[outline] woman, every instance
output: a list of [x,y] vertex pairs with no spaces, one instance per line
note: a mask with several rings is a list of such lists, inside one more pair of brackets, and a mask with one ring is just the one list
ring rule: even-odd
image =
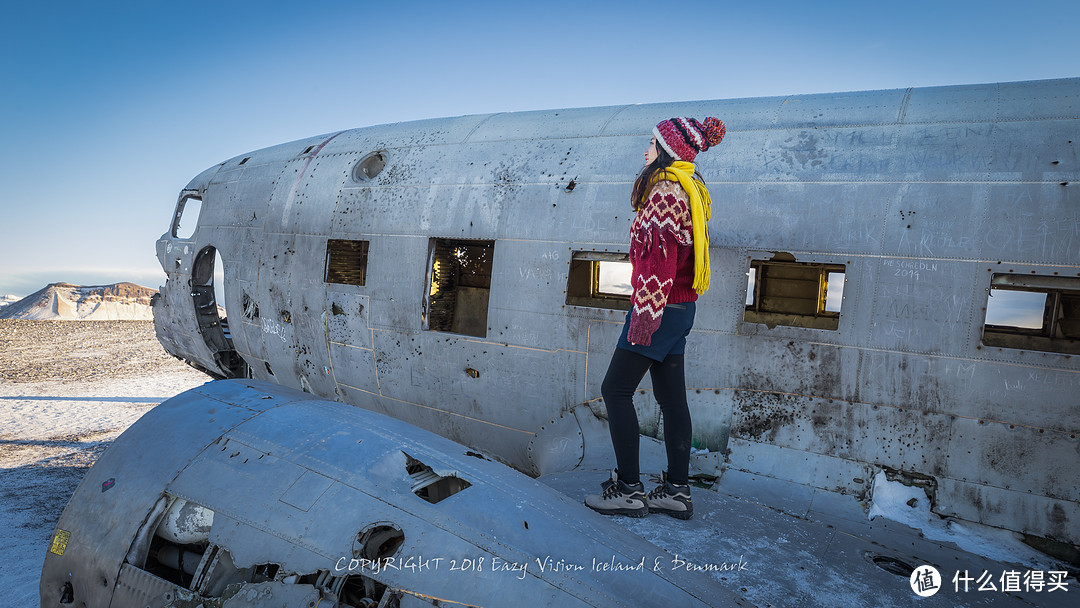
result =
[[[693,164],[697,154],[719,144],[725,135],[724,123],[710,116],[702,123],[690,118],[674,118],[660,122],[653,130],[654,137],[645,155],[646,164],[636,180],[630,200],[637,214],[631,226],[632,304],[601,389],[608,415],[609,427],[618,466],[601,486],[602,494],[586,496],[586,505],[603,514],[621,514],[639,517],[651,512],[665,513],[681,519],[689,519],[693,513],[688,481],[691,440],[691,421],[685,394],[684,361],[685,339],[693,324],[697,297],[709,288],[708,222],[711,204],[709,193]],[[638,451],[639,427],[632,396],[647,370],[651,373],[654,395],[662,411],[668,470],[655,480],[660,484],[646,495],[639,479]]]

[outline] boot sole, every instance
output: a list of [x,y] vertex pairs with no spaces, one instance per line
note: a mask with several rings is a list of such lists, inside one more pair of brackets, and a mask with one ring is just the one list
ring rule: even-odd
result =
[[687,520],[691,519],[693,515],[693,511],[679,511],[667,509],[659,509],[650,507],[649,512],[651,513],[666,514],[672,517],[682,520]]
[[594,511],[603,515],[622,515],[637,518],[645,517],[650,512],[647,506],[637,509],[601,509],[586,505],[587,506]]

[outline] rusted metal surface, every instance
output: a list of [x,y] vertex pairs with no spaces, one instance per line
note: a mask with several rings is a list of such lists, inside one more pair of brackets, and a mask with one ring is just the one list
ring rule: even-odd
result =
[[[713,194],[712,290],[699,301],[697,322],[687,350],[687,377],[698,445],[715,453],[694,460],[706,472],[742,471],[840,493],[864,494],[873,471],[884,467],[932,476],[937,482],[935,512],[1073,544],[1080,544],[1080,491],[1074,469],[1080,458],[1080,359],[1066,354],[986,346],[980,343],[992,274],[1080,277],[1080,233],[1075,186],[1080,178],[1080,79],[470,116],[357,129],[285,144],[236,157],[197,176],[187,187],[204,200],[197,230],[189,241],[163,235],[157,251],[169,278],[155,311],[159,335],[169,351],[210,370],[220,367],[193,317],[189,280],[195,254],[211,245],[221,253],[233,346],[255,377],[385,413],[491,454],[528,473],[575,459],[563,455],[537,462],[528,447],[543,440],[544,426],[583,404],[602,414],[599,388],[624,312],[566,304],[568,269],[575,251],[625,252],[631,213],[626,199],[652,124],[674,115],[719,115],[729,127],[726,142],[697,160]],[[844,266],[846,282],[836,330],[752,323],[743,320],[750,261],[771,259],[780,252],[804,263]],[[494,241],[485,337],[424,329],[433,239]],[[369,241],[365,286],[329,284],[323,281],[327,239]],[[357,179],[356,164],[373,153],[385,156],[385,167],[372,179]],[[640,399],[644,433],[658,435],[656,406]]]

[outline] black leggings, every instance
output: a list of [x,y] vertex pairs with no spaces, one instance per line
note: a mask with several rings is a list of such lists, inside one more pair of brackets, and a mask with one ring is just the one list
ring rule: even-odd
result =
[[691,444],[692,426],[685,393],[684,354],[669,355],[660,363],[643,355],[616,347],[601,388],[608,415],[609,428],[616,457],[619,479],[629,484],[639,482],[639,425],[632,397],[646,371],[650,371],[656,400],[661,408],[668,465],[668,477],[672,483],[686,484],[688,480],[689,459]]

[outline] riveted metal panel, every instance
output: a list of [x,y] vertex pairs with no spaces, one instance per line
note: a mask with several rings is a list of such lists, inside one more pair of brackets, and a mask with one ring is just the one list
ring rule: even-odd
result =
[[[710,290],[699,297],[694,322],[694,331],[733,333],[743,315],[745,308],[745,296],[748,284],[748,256],[741,250],[715,246],[710,248]],[[721,349],[714,347],[711,338],[701,341],[710,346],[709,359],[719,361],[722,357]]]
[[1064,261],[1080,261],[1080,218],[1076,214],[1076,198],[1069,189],[1073,186],[1063,186],[1057,183],[1017,184],[995,186],[992,195],[995,202],[987,210],[987,217],[980,229],[981,258],[994,261],[1024,263],[1050,263]]
[[622,106],[601,107],[535,111],[495,114],[479,125],[468,137],[468,143],[491,141],[499,142],[521,140],[552,139],[595,135],[604,122],[621,110]]
[[378,289],[368,289],[370,301],[368,312],[368,323],[374,329],[379,329],[410,332],[419,331],[422,326],[423,298],[427,295],[429,287],[427,280],[430,268],[429,249],[429,239],[421,237],[396,237],[372,236],[369,247],[368,270],[368,285],[378,285]]
[[456,117],[432,119],[371,126],[345,132],[323,147],[326,153],[352,152],[358,150],[362,153],[383,149],[402,148],[464,142],[470,133],[495,114],[484,114]]
[[777,110],[776,128],[795,129],[805,127],[835,126],[838,120],[832,116],[840,117],[844,124],[855,125],[869,125],[890,124],[898,121],[898,112],[902,107],[908,92],[904,89],[887,90],[846,93],[835,93],[789,96],[782,99]]
[[[997,124],[982,121],[941,124],[937,123],[906,125],[897,131],[894,154],[897,159],[896,173],[892,176],[899,181],[912,181],[925,182],[930,186],[946,182],[983,182],[992,177],[991,173],[997,166],[996,151],[993,146]],[[947,205],[946,208],[962,209],[962,205]]]
[[729,441],[729,452],[727,462],[730,468],[725,474],[721,483],[725,485],[742,483],[747,473],[791,482],[800,486],[786,491],[770,503],[793,512],[800,513],[809,509],[814,495],[814,487],[842,493],[859,493],[865,490],[862,483],[854,480],[865,477],[869,467],[862,463],[834,456],[789,449],[774,445],[733,437]]
[[966,86],[961,89],[954,87],[933,87],[912,89],[902,115],[904,123],[913,124],[952,123],[967,123],[988,122],[995,119],[999,110],[998,85],[992,84]]
[[895,289],[886,297],[883,292],[875,298],[874,309],[877,322],[870,330],[869,345],[880,348],[923,353],[957,354],[967,352],[972,339],[970,322],[978,306],[973,297],[975,287],[972,275],[973,263],[945,260],[929,261],[900,258],[883,258],[878,261],[878,283],[908,284],[911,289]]
[[327,340],[332,343],[337,343],[359,348],[372,349],[372,336],[368,321],[369,296],[355,292],[359,287],[341,285],[329,285],[326,294],[327,302],[324,310],[329,312],[325,317]]
[[998,94],[998,118],[1003,121],[1020,120],[1040,120],[1060,118],[1080,119],[1080,86],[1075,79],[1063,79],[1013,83],[1001,83],[996,86]]
[[[884,239],[881,250],[882,255],[920,260],[933,261],[950,258],[969,259],[981,240],[980,226],[985,210],[988,186],[984,184],[905,184],[893,189],[884,221]],[[910,281],[917,284],[919,280]]]
[[[813,186],[804,184],[716,187],[721,205],[713,233],[715,245],[732,245],[769,251],[800,252],[810,250],[871,254],[879,253],[885,209],[895,193],[895,187],[882,185],[851,185]],[[793,212],[795,201],[810,201],[798,204],[799,212]],[[819,242],[822,238],[828,246],[823,248]]]
[[1028,493],[945,478],[938,481],[935,511],[945,515],[1007,529],[1070,543],[1074,542],[1075,532],[1069,522],[1075,522],[1080,515],[1080,508],[1074,500],[1059,500]]
[[306,159],[298,159],[290,164],[293,170],[300,170],[294,175],[290,175],[287,169],[282,178],[286,185],[291,179],[290,192],[290,199],[285,201],[280,224],[276,225],[277,216],[276,209],[271,222],[267,224],[267,229],[272,231],[279,230],[300,234],[328,234],[334,212],[338,193],[348,179],[348,172],[352,169],[349,155],[324,156],[320,154]]
[[[953,424],[955,430],[949,444],[948,477],[961,481],[1070,501],[1080,494],[1080,484],[1075,473],[1076,462],[1080,462],[1080,440],[1065,433],[983,419],[957,418]],[[1039,446],[1035,455],[1034,445]]]

